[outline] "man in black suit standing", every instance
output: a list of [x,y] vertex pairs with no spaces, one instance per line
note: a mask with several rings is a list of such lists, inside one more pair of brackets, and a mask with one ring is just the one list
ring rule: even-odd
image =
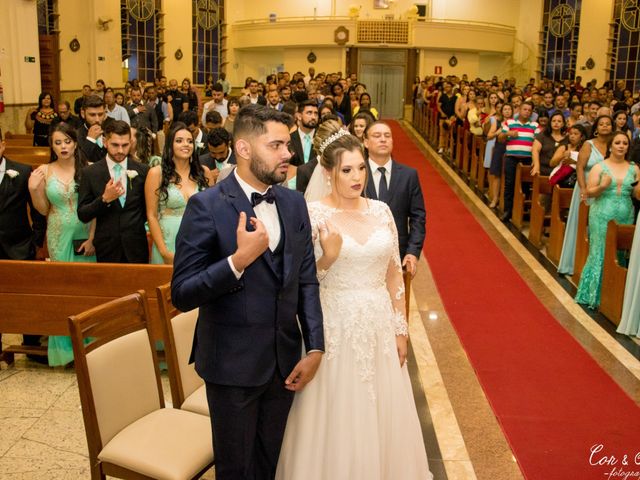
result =
[[319,121],[319,113],[317,104],[311,100],[305,100],[297,105],[296,119],[298,127],[296,131],[291,134],[291,148],[293,155],[290,163],[299,167],[296,173],[296,189],[304,193],[312,173],[318,162],[317,157],[317,153],[313,147],[313,143],[317,126]]
[[[205,380],[213,431],[217,480],[253,479],[266,480],[274,477],[288,414],[295,391],[299,391],[314,377],[324,350],[323,322],[309,217],[304,199],[299,194],[279,185],[286,179],[290,155],[288,148],[291,117],[283,112],[252,104],[240,110],[233,126],[237,167],[226,179],[190,198],[177,236],[171,297],[175,306],[182,311],[200,308],[192,352],[198,374]],[[302,339],[307,353],[301,359]]]
[[207,139],[207,145],[208,151],[206,154],[200,155],[199,160],[202,165],[207,167],[217,176],[219,172],[226,168],[230,168],[236,164],[235,156],[231,147],[231,135],[225,128],[215,128],[208,132]]
[[[0,260],[32,260],[36,258],[36,249],[43,246],[46,230],[46,218],[39,213],[33,206],[28,188],[28,181],[32,170],[30,166],[14,162],[4,157],[5,145],[0,130]],[[39,335],[24,335],[24,345],[39,345]],[[2,351],[0,332],[0,352]],[[28,220],[31,215],[32,223]]]
[[83,125],[78,130],[78,143],[81,151],[89,162],[95,163],[104,158],[106,154],[106,150],[104,147],[102,124],[106,117],[106,107],[103,99],[96,95],[91,95],[85,98],[81,111],[81,115],[84,121]]
[[398,163],[392,159],[393,139],[390,127],[382,121],[376,121],[369,126],[365,132],[364,144],[368,151],[369,156],[367,161],[368,179],[366,194],[369,198],[378,199],[388,204],[393,215],[398,232],[400,255],[402,259],[402,264],[414,277],[417,270],[417,264],[424,242],[426,216],[423,197],[416,169]]
[[141,87],[133,87],[130,92],[131,102],[126,107],[131,123],[139,128],[142,127],[149,129],[154,135],[158,130],[158,117],[153,104],[143,102]]
[[144,187],[148,166],[140,163],[128,157],[131,140],[131,130],[127,122],[115,120],[108,123],[105,133],[107,152],[106,157],[83,169],[79,189],[78,218],[86,224],[96,218],[96,229],[94,242],[98,262],[121,263],[148,263],[149,259],[148,246],[145,228],[146,214]]

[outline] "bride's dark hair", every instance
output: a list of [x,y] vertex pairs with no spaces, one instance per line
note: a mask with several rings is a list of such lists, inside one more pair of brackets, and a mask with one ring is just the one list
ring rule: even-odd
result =
[[[339,122],[332,120],[328,120],[321,123],[314,137],[314,149],[318,152],[319,162],[326,170],[331,171],[340,167],[341,159],[344,152],[359,150],[364,155],[363,148],[359,140],[354,136],[343,130]],[[338,137],[328,143],[327,142],[330,136],[344,133],[344,135]]]

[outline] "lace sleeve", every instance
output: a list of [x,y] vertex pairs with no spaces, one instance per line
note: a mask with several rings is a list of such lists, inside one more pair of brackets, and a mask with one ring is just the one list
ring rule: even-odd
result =
[[402,267],[399,252],[398,238],[397,229],[392,214],[385,204],[386,222],[393,239],[393,249],[389,260],[386,277],[386,285],[392,302],[393,314],[392,321],[394,329],[396,335],[401,335],[408,336],[408,326],[405,313],[405,290]]
[[[323,256],[319,238],[319,225],[326,217],[319,202],[311,202],[307,204],[309,213],[312,233],[312,239],[316,261]],[[317,275],[318,281],[322,281],[329,271],[325,270],[317,269]]]

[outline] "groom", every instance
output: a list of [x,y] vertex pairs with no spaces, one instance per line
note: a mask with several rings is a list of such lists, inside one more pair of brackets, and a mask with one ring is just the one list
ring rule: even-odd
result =
[[[186,311],[200,307],[192,352],[199,375],[205,380],[213,433],[217,480],[270,479],[274,477],[287,417],[295,391],[301,390],[315,375],[324,349],[323,325],[309,217],[303,197],[298,193],[276,185],[285,180],[291,154],[288,149],[291,118],[287,113],[251,104],[240,111],[234,123],[235,154],[238,166],[226,179],[189,199],[177,238],[172,285],[172,301],[179,310]],[[300,360],[302,338],[307,354]]]

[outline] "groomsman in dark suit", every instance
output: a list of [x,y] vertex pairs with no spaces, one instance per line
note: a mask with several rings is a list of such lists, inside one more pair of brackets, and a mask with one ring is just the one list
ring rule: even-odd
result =
[[[172,301],[182,312],[200,307],[192,354],[198,374],[205,380],[213,432],[216,463],[216,479],[221,480],[256,479],[265,480],[274,478],[287,418],[295,391],[301,390],[314,376],[324,349],[323,323],[309,217],[304,199],[298,193],[278,185],[286,179],[290,155],[288,148],[291,117],[283,112],[256,105],[249,105],[240,110],[234,124],[234,137],[237,168],[224,180],[190,198],[177,236],[172,287]],[[302,340],[307,353],[301,358]]]
[[[0,130],[0,260],[33,260],[36,256],[36,249],[43,246],[46,230],[46,219],[33,207],[28,188],[28,180],[32,170],[30,166],[12,161],[3,156],[5,149],[5,144]],[[24,345],[39,345],[39,335],[24,335]],[[2,351],[0,332],[0,352]],[[31,214],[32,223],[28,220]]]
[[296,189],[301,192],[304,192],[315,167],[317,164],[317,153],[313,146],[313,142],[318,124],[319,120],[319,113],[317,104],[311,100],[307,100],[298,104],[297,108],[296,117],[298,127],[296,131],[291,134],[291,148],[293,155],[290,163],[299,167],[296,173]]
[[226,129],[219,127],[208,132],[207,144],[208,150],[207,154],[200,155],[199,160],[202,165],[208,167],[210,171],[215,172],[214,175],[226,168],[230,168],[236,164],[236,159],[231,146],[231,135]]
[[382,121],[376,121],[369,126],[365,132],[364,144],[368,151],[369,156],[367,161],[368,177],[366,192],[367,197],[383,201],[389,205],[397,227],[400,251],[403,266],[414,276],[417,270],[417,264],[424,242],[426,216],[423,197],[416,169],[398,163],[392,159],[393,140],[390,127]]
[[158,117],[155,108],[155,104],[147,103],[143,100],[141,87],[133,87],[130,92],[131,98],[131,103],[126,106],[127,111],[132,124],[136,125],[138,128],[145,127],[155,134],[158,130]]
[[81,116],[84,121],[82,126],[78,131],[78,143],[81,151],[89,162],[97,162],[105,157],[106,151],[104,144],[102,124],[106,117],[106,107],[103,99],[96,95],[90,95],[84,99],[81,110]]
[[96,229],[94,242],[98,262],[123,263],[148,263],[149,259],[148,245],[145,227],[146,211],[144,188],[148,167],[128,157],[131,140],[131,129],[125,121],[111,121],[105,128],[105,139],[107,150],[106,157],[83,169],[79,190],[78,218],[86,224],[96,218]]

